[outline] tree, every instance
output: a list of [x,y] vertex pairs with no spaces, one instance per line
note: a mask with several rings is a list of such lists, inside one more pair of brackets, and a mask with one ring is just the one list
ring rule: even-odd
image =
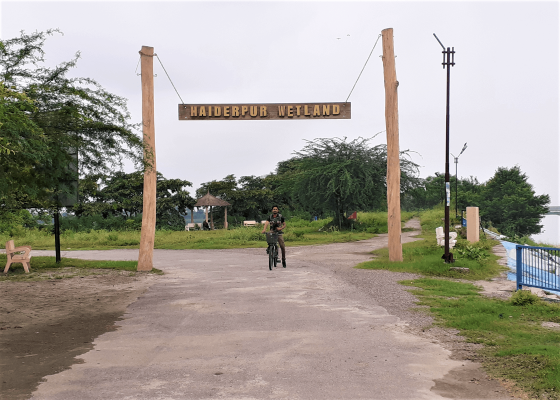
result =
[[29,114],[37,110],[32,101],[24,94],[7,88],[4,84],[0,82],[0,177],[0,212],[3,208],[18,209],[25,200],[38,195],[37,189],[41,186],[39,179],[33,172],[34,166],[46,161],[45,155],[48,150],[47,140],[41,128],[29,118]]
[[[287,167],[285,179],[294,201],[308,211],[327,210],[334,214],[334,222],[341,228],[346,222],[345,216],[349,211],[362,210],[386,209],[386,190],[387,156],[386,145],[369,146],[370,139],[360,138],[347,142],[346,138],[319,138],[312,141],[307,141],[307,145],[300,151],[295,153],[295,157],[282,167]],[[401,157],[401,187],[408,188],[414,186],[417,165],[411,161]],[[407,150],[400,153],[406,155]]]
[[273,205],[279,206],[274,188],[274,176],[271,174],[263,177],[251,176],[242,176],[238,182],[239,188],[236,192],[235,203],[236,209],[241,211],[241,214],[247,219],[262,220],[264,216],[270,211]]
[[78,217],[85,216],[101,215],[105,218],[113,212],[112,205],[104,201],[104,194],[101,188],[100,182],[104,182],[107,178],[102,174],[88,174],[80,178],[78,189],[78,202],[73,206],[68,208]]
[[[265,177],[249,176],[242,176],[237,181],[234,175],[229,175],[220,181],[214,181],[203,183],[196,193],[199,198],[205,195],[208,191],[213,195],[232,204],[228,208],[228,214],[234,218],[237,216],[247,219],[253,219],[260,220],[262,215],[267,213],[270,208],[274,198],[274,193],[271,187],[272,181],[271,174]],[[214,220],[221,221],[221,213]]]
[[548,195],[536,195],[531,184],[528,183],[526,174],[522,173],[519,166],[508,169],[502,167],[498,168],[494,176],[485,184],[481,194],[480,216],[484,220],[489,221],[503,234],[511,237],[516,236],[523,236],[540,233],[542,227],[539,223],[548,210],[550,199]]
[[445,182],[444,175],[436,172],[435,176],[429,176],[424,179],[419,179],[417,186],[405,192],[401,199],[401,207],[406,210],[417,210],[430,209],[439,204],[445,202]]
[[[442,173],[435,173],[435,176],[429,176],[424,179],[419,178],[416,186],[404,192],[401,201],[402,208],[406,210],[415,210],[430,209],[439,204],[445,204],[446,197],[445,188],[445,175]],[[476,178],[472,177],[465,179],[462,178],[458,180],[457,200],[458,212],[470,206],[478,206],[480,203],[480,193],[483,187]],[[455,205],[455,176],[450,176],[451,196],[451,203],[450,207],[454,209]]]
[[[129,217],[139,215],[143,212],[143,172],[124,173],[119,171],[109,176],[90,175],[83,179],[80,203],[70,209],[78,216],[102,215],[106,217],[110,214],[116,216]],[[187,213],[187,209],[193,209],[195,201],[184,188],[192,186],[191,182],[178,179],[165,179],[161,173],[157,173],[156,198],[156,228],[161,229],[183,230],[185,225],[184,215]]]
[[[47,36],[60,33],[57,29],[30,34],[22,32],[20,37],[0,41],[0,83],[17,93],[24,95],[33,103],[23,110],[38,135],[41,131],[43,143],[42,155],[33,162],[25,160],[18,164],[12,164],[11,168],[24,176],[32,176],[36,178],[28,182],[29,190],[26,206],[37,205],[48,207],[53,205],[52,194],[64,190],[63,183],[75,179],[73,172],[68,166],[74,161],[73,156],[77,151],[79,155],[79,169],[81,173],[108,173],[121,165],[125,156],[140,164],[142,156],[142,139],[134,132],[135,126],[130,124],[125,99],[105,91],[97,82],[89,78],[71,78],[67,76],[75,66],[80,55],[79,51],[71,60],[50,68],[44,66],[44,43]],[[3,157],[0,161],[5,168],[8,161]],[[23,131],[19,131],[20,138],[24,137]],[[5,207],[6,203],[2,202],[0,207]],[[22,118],[21,112],[17,117]]]
[[[459,179],[457,200],[459,212],[467,207],[479,207],[481,219],[485,222],[489,222],[503,234],[509,236],[521,236],[539,233],[542,227],[539,223],[548,210],[547,205],[550,200],[548,195],[536,196],[532,187],[527,181],[527,177],[517,166],[510,169],[500,167],[488,182],[481,184],[475,176],[467,179]],[[410,210],[415,209],[428,209],[445,202],[445,189],[444,174],[436,173],[435,176],[430,176],[422,180],[418,187],[406,193],[405,200],[403,207]],[[455,191],[451,190],[451,202],[453,207]],[[451,177],[451,186],[453,189],[455,177]]]
[[470,178],[466,179],[460,179],[458,183],[458,196],[457,194],[458,209],[459,215],[462,210],[466,210],[466,207],[479,206],[480,208],[481,194],[484,189],[484,185],[480,183],[476,177],[471,176]]
[[214,196],[231,203],[235,195],[234,193],[237,187],[237,182],[235,176],[232,174],[227,176],[220,181],[214,180],[210,182],[202,183],[200,187],[196,190],[196,194],[197,198],[201,198],[209,192]]
[[185,220],[183,216],[187,214],[187,208],[192,211],[196,202],[184,188],[188,186],[191,187],[192,183],[188,181],[177,179],[166,179],[160,174],[158,174],[157,188],[156,217],[156,228],[161,229],[184,230],[185,224]]

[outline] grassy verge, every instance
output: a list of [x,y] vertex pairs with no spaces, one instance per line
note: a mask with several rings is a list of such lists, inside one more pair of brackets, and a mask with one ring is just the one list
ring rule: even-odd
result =
[[[11,264],[8,275],[0,274],[0,282],[5,281],[34,281],[48,279],[59,279],[71,277],[89,275],[97,273],[95,270],[104,269],[127,271],[132,275],[136,274],[137,261],[98,261],[63,258],[60,263],[56,263],[55,257],[31,257],[31,268],[30,273],[25,273],[22,264]],[[5,254],[0,254],[0,265],[3,271],[7,258]],[[163,271],[153,268],[151,273],[161,274]]]
[[[200,231],[156,231],[154,247],[158,249],[223,249],[257,247],[267,247],[265,236],[261,234],[262,228],[254,227],[247,227],[228,230]],[[93,231],[89,233],[76,233],[67,231],[61,234],[61,250],[95,250],[138,248],[140,241],[140,232],[130,231],[115,232],[111,231]],[[287,230],[284,236],[287,246],[294,246],[313,245],[369,239],[376,235],[368,232],[341,232],[337,231],[319,232],[315,229],[303,228],[297,229],[293,228]],[[14,239],[16,245],[28,245],[37,250],[54,250],[54,235],[36,231],[31,231],[25,236]],[[2,239],[5,243],[10,238]]]
[[[301,246],[348,242],[373,238],[377,233],[387,233],[387,213],[358,213],[358,220],[359,230],[347,231],[339,231],[333,228],[323,229],[327,224],[329,220],[308,221],[297,219],[288,220],[284,238],[287,246]],[[155,248],[162,249],[223,249],[257,247],[267,247],[265,237],[261,232],[263,227],[238,227],[228,230],[200,231],[155,231]],[[61,250],[98,250],[122,248],[138,248],[140,241],[140,231],[117,231],[93,230],[89,232],[80,232],[66,231],[61,234]],[[0,234],[0,242],[4,243],[10,239],[14,239],[16,245],[27,245],[35,249],[54,250],[54,237],[50,232],[35,230],[22,230],[21,235],[13,238],[5,234]],[[413,213],[402,213],[402,220],[406,221],[412,217]]]
[[560,399],[560,330],[543,327],[542,322],[560,323],[560,304],[543,301],[526,291],[519,291],[508,301],[487,298],[478,293],[479,289],[471,284],[431,278],[425,278],[412,281],[403,281],[402,284],[417,287],[410,291],[420,299],[419,304],[429,306],[439,325],[458,329],[468,342],[484,344],[484,348],[479,352],[480,360],[489,373],[494,376],[511,380],[535,398]]
[[503,268],[496,263],[497,257],[491,254],[491,248],[499,242],[482,238],[479,243],[471,244],[460,238],[453,252],[456,260],[452,267],[467,267],[471,270],[466,274],[450,270],[441,258],[444,250],[435,244],[435,228],[442,225],[443,210],[433,210],[420,214],[423,231],[419,237],[423,240],[403,245],[403,263],[389,262],[387,248],[375,252],[377,259],[361,264],[357,268],[374,269],[385,269],[393,271],[408,272],[424,275],[421,279],[401,281],[401,284],[415,288],[410,291],[419,298],[419,304],[428,306],[438,325],[458,329],[468,342],[484,344],[479,357],[487,371],[493,376],[511,380],[532,396],[550,399],[560,399],[560,330],[542,327],[543,322],[560,323],[560,305],[543,301],[526,291],[519,291],[508,301],[488,298],[479,294],[480,289],[465,280],[480,280],[496,276]]
[[492,254],[491,248],[500,242],[481,237],[480,243],[472,244],[459,237],[456,247],[452,251],[455,261],[452,267],[469,268],[468,274],[449,269],[450,265],[443,262],[442,256],[444,252],[443,248],[436,244],[435,229],[442,224],[443,210],[431,210],[420,213],[422,232],[418,237],[422,240],[403,244],[403,263],[397,263],[389,261],[388,249],[384,248],[373,252],[377,256],[375,260],[359,264],[356,268],[369,269],[383,269],[398,272],[418,273],[423,275],[476,280],[486,279],[497,275],[503,268],[496,263],[498,257]]

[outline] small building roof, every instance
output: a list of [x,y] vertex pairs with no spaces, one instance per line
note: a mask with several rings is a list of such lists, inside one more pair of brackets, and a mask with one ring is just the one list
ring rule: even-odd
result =
[[209,192],[201,198],[197,200],[195,207],[214,206],[227,206],[231,205],[231,204],[214,196],[212,196]]

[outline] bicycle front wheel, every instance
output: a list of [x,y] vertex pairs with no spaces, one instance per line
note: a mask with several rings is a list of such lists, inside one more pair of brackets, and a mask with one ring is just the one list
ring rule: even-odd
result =
[[277,259],[278,255],[278,250],[276,246],[274,247],[273,256],[273,264],[275,268],[277,265],[278,257]]
[[271,247],[269,254],[269,270],[272,270],[273,265],[274,261],[273,262],[274,258],[273,252]]

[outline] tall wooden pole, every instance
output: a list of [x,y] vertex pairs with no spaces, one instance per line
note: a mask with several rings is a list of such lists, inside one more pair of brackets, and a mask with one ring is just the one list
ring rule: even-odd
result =
[[390,261],[403,261],[402,253],[401,230],[400,189],[400,170],[399,147],[398,108],[398,99],[397,92],[398,82],[396,78],[395,59],[393,41],[393,29],[389,28],[382,31],[384,78],[386,103],[385,104],[386,131],[387,137],[387,190],[388,212],[388,239],[389,257]]
[[137,271],[150,271],[153,267],[153,252],[155,237],[156,213],[156,182],[157,178],[156,171],[155,133],[154,118],[154,94],[153,65],[154,47],[143,46],[140,52],[141,58],[142,105],[142,116],[143,134],[145,147],[144,154],[145,161],[148,161],[144,175],[143,207],[141,235],[138,264]]

